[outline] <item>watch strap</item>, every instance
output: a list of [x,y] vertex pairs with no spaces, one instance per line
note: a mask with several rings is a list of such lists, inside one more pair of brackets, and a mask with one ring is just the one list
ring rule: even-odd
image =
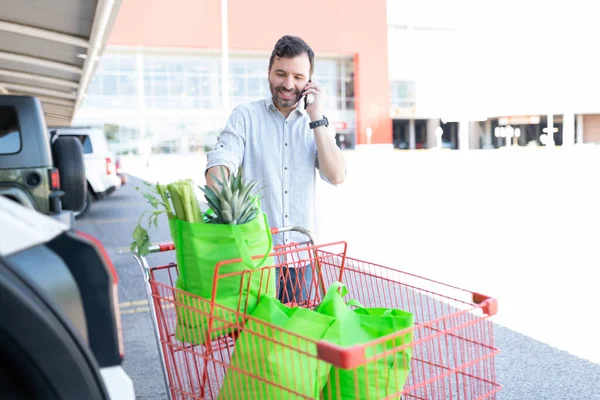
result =
[[320,126],[328,126],[329,124],[327,117],[323,116],[323,118],[319,120],[311,122],[309,124],[310,129],[314,129]]

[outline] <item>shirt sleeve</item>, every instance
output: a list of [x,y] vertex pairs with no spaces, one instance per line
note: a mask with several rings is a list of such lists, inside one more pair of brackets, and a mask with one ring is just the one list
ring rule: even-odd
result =
[[213,150],[207,153],[207,163],[205,175],[210,168],[217,166],[224,166],[229,170],[230,176],[236,174],[243,160],[246,136],[246,126],[243,111],[238,107],[233,110],[231,115],[227,122],[225,127],[218,137],[216,144]]

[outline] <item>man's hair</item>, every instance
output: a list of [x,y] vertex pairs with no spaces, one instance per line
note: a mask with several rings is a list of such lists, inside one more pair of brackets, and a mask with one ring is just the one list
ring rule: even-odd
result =
[[314,53],[310,46],[302,39],[296,36],[286,35],[278,40],[272,52],[269,63],[269,70],[270,70],[276,57],[279,58],[292,58],[303,54],[307,54],[310,62],[310,74],[309,78],[312,77],[314,66]]

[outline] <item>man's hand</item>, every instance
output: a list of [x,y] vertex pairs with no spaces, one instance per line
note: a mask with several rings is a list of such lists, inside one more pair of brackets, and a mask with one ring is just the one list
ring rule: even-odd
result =
[[213,175],[218,179],[222,181],[222,171],[224,172],[227,179],[229,178],[229,170],[225,167],[221,165],[209,168],[206,174],[206,185],[216,190],[221,190],[217,183],[213,178]]
[[303,95],[313,94],[314,98],[313,102],[309,103],[306,109],[311,121],[315,121],[319,120],[323,118],[323,113],[324,107],[327,101],[328,96],[323,86],[317,82],[309,82],[305,87],[303,91]]
[[[340,184],[344,181],[346,168],[345,160],[340,150],[335,141],[335,129],[331,126],[320,126],[315,128],[314,132],[317,149],[319,168],[325,177],[334,185]],[[314,94],[314,101],[307,106],[306,110],[312,122],[323,119],[323,110],[328,97],[323,85],[316,82],[309,82],[303,91],[303,95]]]

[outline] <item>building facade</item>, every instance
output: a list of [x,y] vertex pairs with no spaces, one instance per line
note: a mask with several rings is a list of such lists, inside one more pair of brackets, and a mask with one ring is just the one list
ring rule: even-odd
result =
[[391,95],[390,116],[392,120],[394,146],[403,149],[416,149],[436,147],[459,149],[483,149],[510,146],[538,146],[553,143],[558,146],[580,143],[599,143],[600,103],[596,100],[600,88],[600,62],[589,49],[594,47],[600,30],[589,15],[594,15],[593,5],[574,5],[561,6],[549,4],[541,10],[535,2],[525,3],[508,0],[497,5],[469,0],[444,1],[440,0],[388,0],[388,54]]
[[[227,50],[224,57],[221,0],[129,0],[123,4],[102,59],[74,123],[103,125],[116,151],[188,152],[212,146],[233,106],[268,96],[267,70],[270,53],[277,39],[287,33],[303,37],[316,52],[314,80],[322,82],[329,92],[328,117],[335,125],[340,146],[351,148],[362,144],[386,144],[401,149],[490,149],[509,146],[563,145],[600,142],[600,103],[595,99],[600,91],[599,63],[586,48],[589,33],[574,33],[575,27],[535,25],[538,9],[519,6],[519,14],[514,15],[509,7],[494,8],[471,0],[375,0],[368,3],[308,0],[300,4],[262,0],[229,0],[227,10]],[[502,22],[507,19],[518,21],[509,28]]]
[[[389,116],[389,82],[388,78],[386,4],[384,0],[371,1],[368,7],[348,7],[346,2],[309,0],[299,4],[286,2],[229,0],[227,11],[227,62],[223,56],[221,2],[210,0],[176,0],[168,2],[157,0],[129,0],[123,4],[102,59],[83,105],[77,114],[75,124],[103,124],[116,151],[126,152],[149,147],[155,152],[187,152],[212,145],[231,110],[237,104],[267,97],[269,93],[267,78],[269,57],[275,43],[282,35],[291,34],[301,36],[316,52],[314,80],[324,84],[329,95],[327,116],[337,129],[339,143],[344,146],[366,143],[391,143],[392,125]],[[228,69],[228,96],[223,91],[224,65]]]

